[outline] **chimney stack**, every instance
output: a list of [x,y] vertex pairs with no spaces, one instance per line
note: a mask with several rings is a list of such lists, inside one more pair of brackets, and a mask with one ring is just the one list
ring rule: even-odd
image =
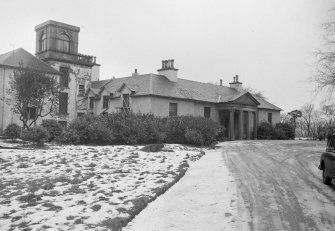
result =
[[163,75],[168,78],[171,82],[177,82],[178,76],[178,69],[174,68],[174,60],[172,59],[168,59],[170,60],[162,60],[162,68],[157,70],[159,75]]
[[239,82],[239,76],[237,75],[233,77],[233,82],[231,83],[229,83],[231,88],[233,88],[237,90],[238,91],[242,91],[242,82]]
[[135,72],[131,75],[134,77],[134,76],[138,76],[140,74],[137,72],[137,68],[135,68]]

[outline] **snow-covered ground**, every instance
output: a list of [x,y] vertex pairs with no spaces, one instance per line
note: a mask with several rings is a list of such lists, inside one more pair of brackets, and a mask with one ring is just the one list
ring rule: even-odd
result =
[[220,150],[206,152],[206,155],[194,164],[190,168],[183,178],[167,192],[156,200],[148,205],[148,207],[144,210],[131,222],[127,226],[123,231],[208,231],[235,230],[237,213],[237,191],[234,179],[225,165],[223,157]]
[[[165,145],[164,151],[150,153],[139,151],[142,146],[50,146],[46,149],[33,149],[29,150],[11,149],[0,149],[0,230],[85,230],[89,229],[96,230],[106,230],[117,227],[126,223],[144,207],[146,203],[152,200],[158,195],[162,193],[175,182],[181,172],[202,155],[201,150],[180,145]],[[6,146],[2,142],[0,146]]]

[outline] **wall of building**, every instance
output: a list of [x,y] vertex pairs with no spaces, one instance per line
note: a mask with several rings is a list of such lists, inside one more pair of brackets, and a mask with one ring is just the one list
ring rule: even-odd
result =
[[268,122],[268,113],[272,113],[272,125],[274,126],[278,123],[280,122],[280,111],[271,110],[267,109],[258,109],[258,119],[259,123],[262,122]]
[[68,115],[59,117],[58,119],[62,121],[66,121],[69,122],[76,118],[77,116],[77,103],[78,101],[83,99],[84,96],[80,96],[79,93],[79,87],[80,83],[85,85],[85,89],[87,89],[88,85],[91,80],[92,70],[90,67],[73,64],[69,64],[64,62],[53,62],[49,61],[48,63],[54,68],[57,70],[60,70],[60,66],[70,68],[69,79],[69,87],[67,88],[62,89],[62,92],[64,92],[68,93]]

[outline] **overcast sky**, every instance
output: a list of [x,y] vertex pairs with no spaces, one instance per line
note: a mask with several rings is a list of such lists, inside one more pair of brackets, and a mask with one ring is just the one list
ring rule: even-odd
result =
[[55,1],[43,0],[13,0],[7,1],[1,0],[0,24],[2,32],[0,38],[0,54],[4,53],[16,48],[21,47],[34,54],[35,50],[35,26],[48,20],[55,20],[80,27],[79,44],[79,53],[96,56],[101,68],[101,79],[130,76],[136,67],[139,73],[157,73],[163,59],[175,59],[175,67],[179,69],[178,77],[197,81],[218,83],[221,78],[224,85],[229,85],[234,75],[238,74],[243,85],[262,91],[269,101],[287,111],[300,108],[305,102],[319,104],[321,97],[314,97],[313,93],[314,87],[308,80],[312,74],[315,57],[313,53],[323,44],[323,32],[320,25],[327,20],[332,0],[187,0],[119,0],[93,1],[83,0],[73,1],[59,0]]

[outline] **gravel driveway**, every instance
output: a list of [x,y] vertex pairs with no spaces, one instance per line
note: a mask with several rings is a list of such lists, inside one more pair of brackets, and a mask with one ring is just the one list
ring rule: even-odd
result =
[[335,230],[335,194],[334,185],[327,186],[322,183],[321,176],[321,171],[318,170],[319,158],[322,151],[325,150],[325,142],[311,141],[243,141],[241,142],[227,142],[221,143],[222,154],[225,162],[236,181],[237,191],[237,205],[236,230],[292,230],[296,231],[301,230]]

